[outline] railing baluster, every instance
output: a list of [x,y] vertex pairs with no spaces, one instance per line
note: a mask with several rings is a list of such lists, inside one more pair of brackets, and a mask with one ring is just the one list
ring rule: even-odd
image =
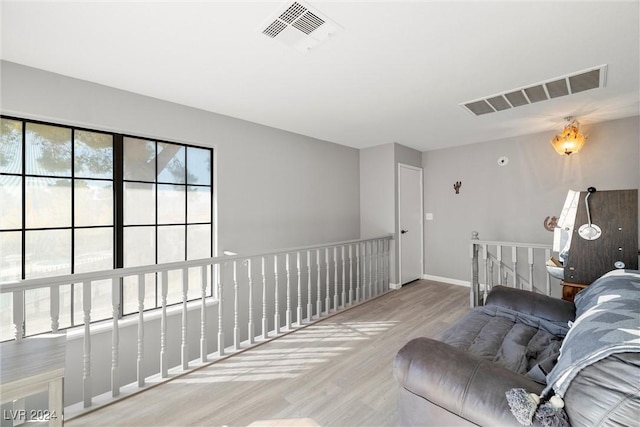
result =
[[361,291],[361,299],[366,302],[367,298],[367,243],[363,241],[362,245],[361,256],[362,260],[361,265],[361,284],[362,282]]
[[[471,241],[470,248],[471,270],[470,295],[470,307],[475,307],[479,305],[480,301],[479,278],[478,250],[479,251],[478,245]],[[472,240],[474,240],[474,236],[472,232]]]
[[253,294],[252,271],[252,264],[251,259],[247,259],[247,274],[249,297],[249,307],[248,320],[248,338],[249,344],[255,343],[255,329],[253,317]]
[[25,297],[25,291],[12,291],[13,309],[13,313],[14,335],[16,341],[21,342],[25,334],[25,314],[24,310],[25,304],[24,305]]
[[338,289],[339,285],[338,278],[338,267],[339,263],[338,262],[337,247],[335,246],[333,247],[334,269],[334,291],[333,306],[336,311],[339,309],[339,302]]
[[274,314],[274,329],[276,335],[280,333],[280,326],[279,303],[278,280],[278,263],[277,259],[278,259],[277,255],[274,255],[274,281],[275,285],[274,289],[275,301]]
[[375,287],[376,295],[379,295],[381,293],[380,280],[380,262],[379,243],[379,239],[372,242],[373,247],[375,248],[374,257],[375,265],[374,263],[375,279]]
[[182,309],[181,342],[181,362],[183,370],[188,370],[188,365],[189,361],[188,354],[188,308],[187,310],[188,303],[188,297],[189,273],[188,268],[182,268]]
[[[207,343],[206,322],[206,317],[207,283],[208,271],[207,265],[201,265],[201,282],[200,286],[201,296],[201,308],[200,331],[200,358],[202,363],[208,362],[208,347]],[[211,270],[213,271],[213,266],[211,266]]]
[[302,299],[301,266],[300,251],[297,251],[296,257],[297,277],[297,320],[298,327],[302,325]]
[[498,275],[499,285],[506,285],[505,281],[503,279],[503,267],[502,258],[503,260],[502,246],[498,245],[496,250],[497,250],[498,273]]
[[285,315],[286,329],[291,331],[291,320],[292,316],[291,305],[291,294],[290,283],[291,279],[290,264],[290,255],[288,252],[285,256],[286,280],[286,310]]
[[517,247],[512,245],[511,250],[511,255],[513,267],[513,282],[514,288],[518,288],[520,289],[522,288],[522,284],[518,282],[517,257]]
[[60,285],[55,285],[50,287],[50,306],[51,328],[51,333],[58,333],[59,327],[59,322],[60,300]]
[[373,271],[373,246],[372,242],[366,242],[369,247],[368,253],[369,263],[369,278],[368,285],[369,289],[368,298],[372,298],[374,294],[373,293],[374,280]]
[[137,379],[138,387],[143,387],[145,383],[144,368],[144,310],[145,288],[145,274],[142,273],[138,275],[137,285],[138,283],[138,321],[137,354],[136,364],[137,370]]
[[[550,276],[549,272],[546,272],[546,295],[551,296],[550,280]],[[545,249],[545,261],[550,259],[551,255],[551,250],[549,249]]]
[[223,268],[225,264],[219,264],[219,274],[217,286],[218,302],[218,332],[217,336],[218,340],[218,355],[222,357],[225,353],[224,320],[223,322],[224,291],[222,283],[224,273]]
[[317,317],[320,318],[323,312],[322,307],[321,292],[322,292],[321,269],[321,250],[317,248],[316,253],[316,266],[317,278],[316,276],[317,292],[316,307]]
[[240,347],[240,341],[239,318],[239,287],[237,277],[237,261],[233,260],[233,273],[234,295],[234,349],[239,351]]
[[112,355],[111,378],[112,397],[116,397],[120,394],[119,373],[119,326],[120,304],[120,278],[113,278],[112,281]]
[[165,270],[161,272],[161,325],[160,348],[160,370],[162,379],[168,377],[168,365],[167,342],[167,304],[168,282],[168,271]]
[[343,308],[347,306],[346,299],[346,266],[345,247],[343,244],[341,247],[342,269],[342,288],[341,301],[341,305]]
[[330,310],[330,263],[329,248],[325,248],[325,255],[326,273],[325,282],[326,288],[325,303],[326,313],[329,314]]
[[528,248],[527,254],[528,258],[528,262],[529,284],[529,290],[532,291],[534,290],[534,274],[533,276],[534,268],[534,253],[533,248]]
[[261,259],[262,288],[262,338],[267,340],[268,336],[268,330],[267,307],[267,281],[265,267],[265,263],[266,261],[264,255]]
[[86,280],[83,284],[83,311],[84,331],[83,354],[83,401],[85,408],[90,407],[92,403],[92,387],[91,364],[91,335],[90,331],[91,315],[91,282]]
[[360,287],[361,279],[361,264],[360,259],[361,247],[361,243],[358,242],[355,247],[356,267],[356,290],[355,294],[356,302],[359,302],[361,299],[361,285]]
[[352,305],[354,301],[353,277],[354,269],[352,253],[353,245],[349,244],[348,248],[349,264],[349,288],[348,301],[349,305]]
[[488,256],[488,247],[486,244],[482,244],[482,252],[484,268],[484,282],[483,299],[482,297],[483,305],[490,286],[489,279],[489,272],[490,268],[489,264],[490,260]]
[[386,268],[385,277],[386,289],[388,290],[390,287],[390,240],[386,239],[385,242],[385,249],[386,253],[385,260],[386,260],[385,264]]
[[311,250],[307,250],[307,309],[307,322],[311,322],[313,314],[312,293],[312,254]]

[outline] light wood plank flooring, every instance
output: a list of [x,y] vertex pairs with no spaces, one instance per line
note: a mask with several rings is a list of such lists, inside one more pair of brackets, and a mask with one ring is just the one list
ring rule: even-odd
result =
[[295,419],[311,419],[321,426],[398,426],[397,397],[398,387],[392,372],[393,358],[400,347],[413,337],[436,335],[468,311],[468,288],[428,281],[419,280],[364,304],[360,305],[290,334],[111,405],[66,422],[69,427],[94,426],[246,426],[258,420],[288,419],[287,425],[295,425]]

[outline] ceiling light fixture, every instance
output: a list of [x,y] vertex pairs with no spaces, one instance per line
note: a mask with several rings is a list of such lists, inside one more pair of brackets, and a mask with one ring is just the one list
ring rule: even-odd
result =
[[583,146],[585,144],[586,138],[579,130],[580,123],[571,116],[564,118],[568,123],[560,134],[557,135],[550,141],[557,153],[561,155],[565,154],[569,155],[573,153],[577,153]]

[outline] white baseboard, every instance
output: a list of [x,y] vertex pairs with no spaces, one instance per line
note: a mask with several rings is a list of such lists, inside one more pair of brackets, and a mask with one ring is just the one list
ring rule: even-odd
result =
[[395,283],[390,283],[389,286],[389,288],[393,290],[397,290],[401,289],[402,285]]
[[470,282],[457,279],[450,278],[432,275],[424,274],[422,279],[441,282],[455,285],[467,287],[470,287]]

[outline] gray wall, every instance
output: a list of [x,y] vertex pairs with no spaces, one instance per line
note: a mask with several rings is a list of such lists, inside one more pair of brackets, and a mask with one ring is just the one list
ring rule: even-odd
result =
[[[553,235],[542,227],[546,216],[558,216],[569,189],[584,191],[591,185],[600,190],[635,189],[640,187],[639,139],[640,117],[635,117],[583,126],[582,131],[589,136],[582,152],[568,156],[558,156],[549,143],[554,133],[542,133],[447,149],[423,152],[425,194],[425,212],[434,213],[434,220],[425,222],[425,274],[465,281],[470,281],[469,241],[472,230],[478,231],[480,239],[537,243],[552,243]],[[497,159],[501,156],[507,156],[510,162],[505,166],[498,166]],[[459,194],[454,194],[453,183],[463,181]]]
[[355,149],[196,109],[95,84],[3,61],[1,65],[1,91],[0,106],[2,114],[129,134],[197,145],[215,147],[218,220],[218,241],[220,250],[230,250],[243,254],[275,249],[358,238],[360,233],[359,178],[359,152]]
[[[421,168],[421,152],[397,143],[390,143],[360,150],[360,189],[361,237],[375,237],[388,234],[397,235],[399,226],[398,221],[398,162]],[[394,239],[390,248],[392,255],[390,262],[391,284],[399,284],[399,274],[397,262],[399,249]]]

